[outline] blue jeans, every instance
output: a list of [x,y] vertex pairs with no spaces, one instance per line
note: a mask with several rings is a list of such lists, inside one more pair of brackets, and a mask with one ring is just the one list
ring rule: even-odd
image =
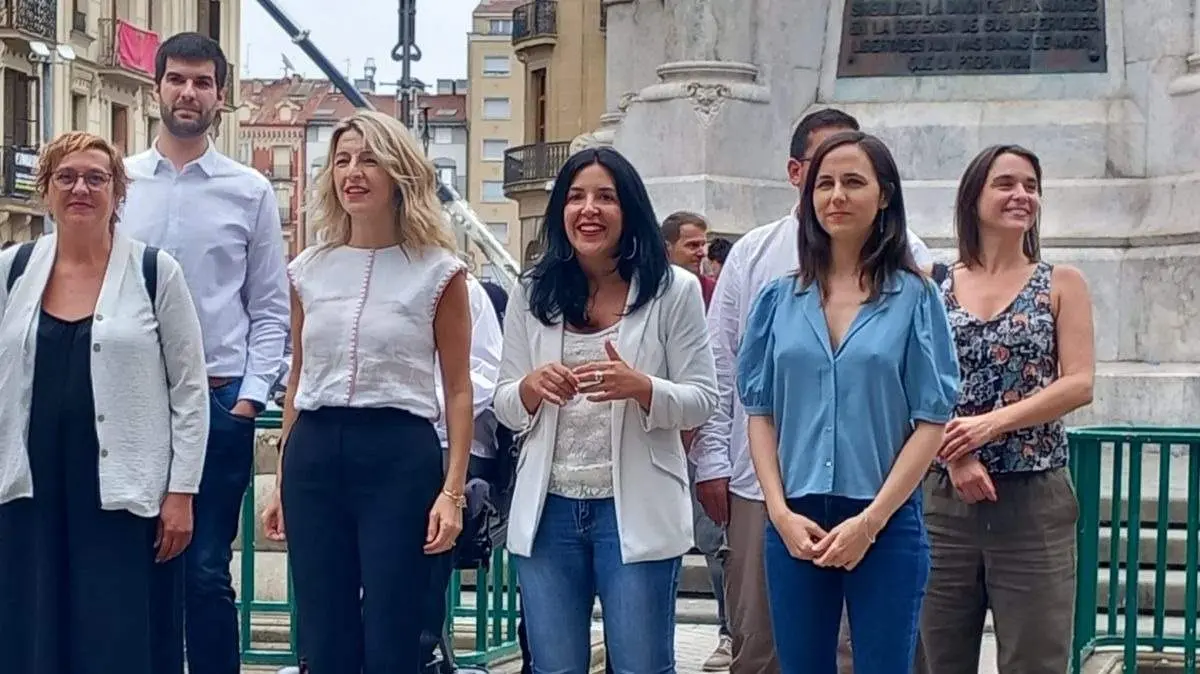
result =
[[[930,571],[930,547],[923,521],[919,494],[903,505],[883,529],[858,566],[853,571],[821,568],[810,562],[793,558],[775,528],[768,522],[764,549],[770,610],[777,652],[783,674],[837,674],[838,631],[844,602],[849,615],[855,674],[908,674],[912,671],[917,641],[920,609]],[[827,531],[861,512],[868,502],[833,496],[809,496],[788,501],[789,509],[808,518]]]
[[241,384],[239,377],[210,391],[210,432],[199,494],[194,499],[194,531],[192,540],[185,553],[185,630],[189,674],[238,674],[240,670],[239,624],[230,569],[233,542],[237,534],[243,497],[251,480],[255,440],[255,421],[235,415],[229,411],[236,403]]
[[530,557],[516,558],[534,674],[585,674],[589,673],[592,609],[597,594],[603,607],[604,631],[610,660],[615,674],[674,674],[675,601],[681,558],[628,564],[622,563],[614,500],[575,500],[548,494]]

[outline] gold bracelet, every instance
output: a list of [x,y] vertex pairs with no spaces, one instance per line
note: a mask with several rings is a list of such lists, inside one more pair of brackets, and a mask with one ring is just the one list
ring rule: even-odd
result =
[[442,495],[450,499],[452,503],[461,509],[465,509],[467,505],[467,501],[465,495],[461,493],[456,493],[444,488],[442,491]]

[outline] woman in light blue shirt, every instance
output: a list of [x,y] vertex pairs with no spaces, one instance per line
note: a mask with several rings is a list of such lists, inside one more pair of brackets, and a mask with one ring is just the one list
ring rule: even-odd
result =
[[751,454],[770,516],[764,551],[770,607],[782,674],[836,674],[837,637],[843,602],[848,609],[857,674],[899,674],[911,670],[916,646],[919,612],[930,565],[930,550],[922,520],[918,486],[938,450],[955,401],[959,381],[956,355],[944,307],[937,289],[915,266],[907,245],[907,227],[898,170],[888,149],[877,138],[858,132],[843,132],[829,138],[816,150],[800,204],[799,271],[766,285],[751,310],[739,355],[738,392],[748,415]]

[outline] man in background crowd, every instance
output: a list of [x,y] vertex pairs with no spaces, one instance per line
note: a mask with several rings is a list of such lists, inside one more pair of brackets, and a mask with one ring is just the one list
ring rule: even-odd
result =
[[714,237],[708,244],[707,261],[708,259],[708,270],[715,284],[719,279],[722,268],[733,245],[729,240],[722,237]]
[[[708,517],[696,499],[694,484],[694,468],[689,461],[689,473],[692,480],[694,537],[696,548],[704,555],[717,605],[719,629],[719,645],[702,667],[704,671],[722,671],[729,668],[732,658],[732,638],[726,617],[724,583],[724,566],[725,536],[723,528]],[[678,211],[668,216],[662,224],[661,230],[672,263],[699,276],[706,309],[709,304],[716,281],[703,273],[702,267],[708,248],[708,223],[700,214],[686,211]],[[690,449],[693,433],[683,432],[684,450]]]
[[668,255],[672,264],[686,269],[699,277],[706,307],[711,299],[715,284],[715,280],[703,274],[702,268],[708,244],[708,223],[700,214],[687,211],[678,211],[668,216],[661,225],[661,232],[666,244]]

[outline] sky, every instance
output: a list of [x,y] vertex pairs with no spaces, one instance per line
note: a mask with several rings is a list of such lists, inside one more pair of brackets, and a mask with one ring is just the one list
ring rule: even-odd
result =
[[[391,59],[391,53],[398,40],[399,0],[272,0],[302,30],[308,30],[311,42],[344,74],[352,78],[361,78],[367,57],[374,57],[377,69],[376,81],[395,83],[400,77],[400,64]],[[422,52],[422,59],[412,64],[412,75],[432,86],[438,78],[465,78],[467,70],[467,33],[471,25],[471,13],[479,0],[416,0],[416,43]],[[324,74],[292,41],[255,0],[242,0],[241,53],[235,60],[242,77],[277,78],[284,74],[281,54],[285,54],[299,74],[311,78],[323,78]],[[380,93],[394,93],[394,87],[379,88]]]

